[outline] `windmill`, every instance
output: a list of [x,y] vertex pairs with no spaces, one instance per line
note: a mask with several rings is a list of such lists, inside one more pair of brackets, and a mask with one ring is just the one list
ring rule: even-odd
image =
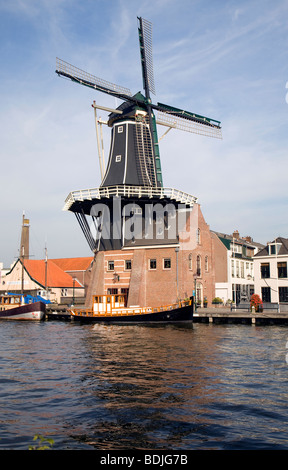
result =
[[[98,250],[99,246],[92,235],[86,216],[91,215],[94,221],[95,217],[91,212],[92,205],[105,198],[106,202],[114,196],[121,197],[130,201],[136,198],[138,202],[150,199],[172,200],[192,207],[197,198],[181,191],[163,187],[163,183],[159,149],[159,141],[157,133],[157,124],[167,126],[169,130],[173,128],[211,137],[221,138],[221,125],[219,121],[161,103],[154,104],[150,96],[155,93],[152,52],[152,26],[150,22],[138,16],[138,28],[144,95],[140,92],[133,95],[129,89],[112,83],[90,74],[60,59],[56,58],[56,72],[59,76],[117,98],[122,101],[121,105],[114,109],[93,105],[109,112],[108,125],[111,129],[111,144],[109,157],[105,171],[102,162],[101,173],[102,181],[98,189],[74,191],[67,197],[64,209],[74,212],[92,250]],[[115,248],[115,243],[110,246]]]

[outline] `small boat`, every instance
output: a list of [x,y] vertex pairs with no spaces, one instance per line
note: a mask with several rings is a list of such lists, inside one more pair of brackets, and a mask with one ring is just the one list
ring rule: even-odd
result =
[[68,309],[72,319],[79,320],[83,322],[119,323],[121,324],[134,323],[191,323],[193,322],[193,297],[188,300],[180,301],[175,304],[157,307],[141,307],[135,306],[127,307],[124,295],[98,295],[93,296],[92,307],[91,309],[76,308],[72,307]]
[[22,295],[13,295],[10,294],[6,295],[0,295],[0,320],[40,320],[44,319],[46,307],[44,302],[40,301],[25,303],[22,299]]

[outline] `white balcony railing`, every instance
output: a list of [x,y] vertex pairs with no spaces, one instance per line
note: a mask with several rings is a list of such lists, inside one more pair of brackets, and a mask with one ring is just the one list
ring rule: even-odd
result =
[[185,192],[172,188],[162,188],[164,187],[156,188],[137,186],[120,185],[118,186],[113,186],[101,187],[90,189],[71,191],[65,201],[65,204],[62,210],[69,211],[74,202],[106,198],[117,197],[136,197],[157,198],[161,199],[166,198],[188,205],[191,207],[197,202],[197,198]]

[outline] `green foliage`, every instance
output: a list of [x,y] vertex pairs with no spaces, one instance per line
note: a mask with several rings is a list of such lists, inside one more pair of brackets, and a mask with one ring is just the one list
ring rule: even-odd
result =
[[54,440],[52,439],[46,438],[41,435],[38,435],[38,434],[34,436],[33,441],[38,441],[38,444],[35,446],[29,446],[29,450],[50,450],[54,443]]

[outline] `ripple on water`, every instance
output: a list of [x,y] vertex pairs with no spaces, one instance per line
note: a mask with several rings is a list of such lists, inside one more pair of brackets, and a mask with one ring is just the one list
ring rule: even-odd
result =
[[37,324],[21,325],[16,322],[0,326],[0,404],[1,410],[0,449],[27,449],[36,433],[55,439],[55,449],[185,449],[254,449],[287,448],[287,377],[286,348],[288,330],[280,327],[261,328],[238,325],[194,325],[193,329],[162,327],[82,325],[64,322],[44,322]]

